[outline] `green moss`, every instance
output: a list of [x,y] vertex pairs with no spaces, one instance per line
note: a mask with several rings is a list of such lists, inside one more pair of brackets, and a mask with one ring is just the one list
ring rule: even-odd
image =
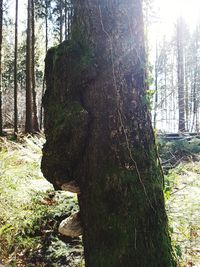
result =
[[[89,214],[98,225],[91,224],[86,227],[91,227],[93,232],[95,232],[95,237],[98,238],[98,245],[96,245],[95,240],[92,243],[90,235],[90,243],[94,246],[89,248],[90,252],[90,262],[88,266],[92,264],[96,267],[120,267],[124,266],[128,267],[132,267],[134,261],[134,266],[139,267],[172,267],[177,265],[171,256],[170,239],[168,232],[167,218],[163,207],[163,203],[162,180],[162,176],[160,168],[156,162],[155,149],[150,156],[152,169],[150,173],[143,172],[141,164],[139,168],[141,179],[144,184],[149,200],[147,198],[137,172],[135,169],[132,170],[119,167],[119,164],[109,166],[109,164],[97,174],[95,179],[97,183],[93,185],[95,187],[89,189],[89,196],[86,196],[88,206],[94,206],[90,210]],[[148,153],[148,151],[134,150],[136,154],[144,157],[144,153]],[[150,206],[149,199],[153,208]]]
[[53,62],[54,68],[56,65],[63,56],[66,56],[67,58],[70,62],[71,73],[75,79],[84,71],[89,67],[93,60],[93,58],[92,54],[93,54],[89,45],[82,36],[80,32],[77,28],[74,27],[72,33],[72,39],[67,41],[65,41],[61,44],[55,47],[51,48],[51,50],[50,50],[53,54]]
[[76,132],[87,116],[87,111],[76,101],[75,101],[68,106],[67,107],[57,104],[52,105],[51,109],[48,116],[48,124],[52,130],[51,131],[51,135],[55,141],[58,137],[62,137],[63,131],[65,131],[69,134],[74,131]]

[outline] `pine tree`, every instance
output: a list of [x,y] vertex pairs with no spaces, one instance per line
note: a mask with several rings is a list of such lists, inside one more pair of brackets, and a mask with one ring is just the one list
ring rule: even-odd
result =
[[17,99],[18,93],[17,76],[17,71],[18,53],[18,0],[16,0],[16,5],[15,26],[15,45],[14,62],[14,133],[17,133],[18,131],[18,110]]
[[28,133],[32,133],[33,131],[33,119],[32,115],[33,111],[32,102],[32,66],[31,62],[32,50],[32,31],[31,33],[32,25],[32,1],[30,0],[28,0],[27,13],[27,37],[26,56],[26,113],[25,132]]

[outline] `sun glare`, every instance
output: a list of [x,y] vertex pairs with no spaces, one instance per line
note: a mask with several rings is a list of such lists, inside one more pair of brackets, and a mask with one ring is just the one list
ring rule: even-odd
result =
[[200,24],[200,0],[154,0],[153,3],[154,5],[155,15],[158,21],[151,28],[149,37],[151,43],[151,39],[153,40],[157,40],[161,38],[166,37],[166,39],[171,38],[171,35],[174,34],[175,25],[178,17],[182,16],[191,31],[195,28],[197,24]]
[[178,16],[179,17],[182,16],[190,26],[191,27],[193,27],[197,22],[199,18],[200,5],[200,1],[198,0],[161,0],[160,3],[161,5],[163,2],[163,15],[164,19],[171,20],[176,20]]

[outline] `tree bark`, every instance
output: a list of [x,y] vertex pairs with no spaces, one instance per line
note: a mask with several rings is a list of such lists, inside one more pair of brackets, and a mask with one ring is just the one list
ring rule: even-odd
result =
[[31,62],[32,50],[32,43],[31,39],[32,39],[31,27],[32,19],[31,20],[32,14],[32,10],[31,5],[32,7],[32,1],[30,0],[28,0],[27,15],[27,38],[26,57],[26,112],[25,131],[27,133],[32,133],[33,131],[33,127],[32,108],[32,66]]
[[76,179],[81,191],[79,199],[81,218],[84,232],[83,236],[86,267],[153,267],[157,266],[168,267],[176,266],[173,257],[168,230],[163,193],[163,176],[156,149],[155,141],[146,100],[146,81],[144,41],[142,11],[141,0],[125,0],[121,2],[114,0],[75,0],[73,24],[72,40],[63,43],[57,48],[49,50],[46,60],[46,74],[47,88],[44,98],[45,119],[44,124],[47,141],[43,149],[42,170],[46,178],[53,183],[57,190],[63,184]]
[[157,114],[158,98],[158,46],[156,41],[156,54],[155,69],[155,93],[154,112],[153,123],[154,129],[156,129],[157,119]]
[[48,46],[48,4],[46,0],[45,3],[45,50],[47,54]]
[[66,0],[64,2],[64,23],[65,29],[64,27],[65,31],[65,40],[69,39],[68,38],[68,26],[67,28],[68,22],[68,1]]
[[178,79],[178,99],[179,119],[179,123],[178,130],[181,132],[185,131],[185,107],[184,88],[184,61],[183,42],[183,19],[181,18],[179,18],[177,22],[177,59],[178,67],[177,65]]
[[60,20],[60,27],[59,38],[60,44],[63,40],[63,5],[62,0],[59,1],[59,6]]
[[17,71],[18,53],[18,0],[16,0],[16,5],[15,26],[15,45],[14,62],[14,133],[17,133],[18,131],[18,110],[17,99],[18,93],[17,76]]
[[3,117],[2,112],[2,34],[3,18],[3,0],[0,0],[0,136],[3,135],[3,120],[2,115]]
[[[49,2],[45,1],[45,55],[47,54],[48,46],[48,3]],[[42,130],[43,126],[43,112],[42,99],[44,95],[45,89],[45,74],[43,77],[42,94],[41,100],[40,111],[40,130]]]
[[33,106],[33,131],[35,132],[39,132],[39,127],[37,113],[37,105],[36,98],[35,81],[35,23],[34,6],[34,0],[32,0],[31,7],[31,13],[32,11],[31,18],[32,21],[31,26],[32,24],[31,31],[32,36],[31,38],[32,46],[31,53],[32,51],[31,60],[32,65],[31,67],[32,85],[32,90],[33,102],[32,100]]

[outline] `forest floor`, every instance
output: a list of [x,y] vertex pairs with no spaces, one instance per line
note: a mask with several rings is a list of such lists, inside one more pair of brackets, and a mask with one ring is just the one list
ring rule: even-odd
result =
[[167,178],[170,177],[171,181],[172,191],[167,198],[166,204],[169,218],[170,222],[170,228],[172,236],[173,242],[178,258],[180,262],[180,266],[200,266],[200,156],[197,161],[183,162],[179,164],[176,168],[170,171]]
[[52,185],[44,179],[40,170],[40,163],[42,154],[41,149],[44,142],[43,136],[25,136],[16,142],[5,138],[0,138],[0,260],[6,267],[30,267],[34,266],[43,267],[58,267],[62,266],[73,267],[79,267],[83,266],[83,250],[81,238],[68,238],[61,236],[58,232],[58,227],[60,222],[67,217],[78,210],[77,200],[77,196],[66,192],[54,191]]
[[[0,262],[9,267],[11,266],[28,267],[35,266],[58,267],[62,266],[73,267],[84,267],[82,240],[79,238],[74,239],[63,237],[58,233],[58,226],[60,222],[78,209],[77,200],[76,195],[66,193],[61,191],[55,192],[50,184],[44,179],[40,170],[41,150],[44,140],[44,136],[26,136],[16,141],[5,138],[0,138]],[[181,267],[186,266],[200,266],[200,178],[200,157],[198,153],[192,154],[181,150],[180,156],[175,168],[170,169],[165,176],[166,186],[165,191],[166,203],[170,224],[170,229],[174,248]],[[172,149],[168,147],[164,158],[168,160],[169,155],[176,155],[176,145]],[[166,143],[162,148],[161,155],[166,148]],[[186,147],[181,144],[177,150],[184,148]]]

